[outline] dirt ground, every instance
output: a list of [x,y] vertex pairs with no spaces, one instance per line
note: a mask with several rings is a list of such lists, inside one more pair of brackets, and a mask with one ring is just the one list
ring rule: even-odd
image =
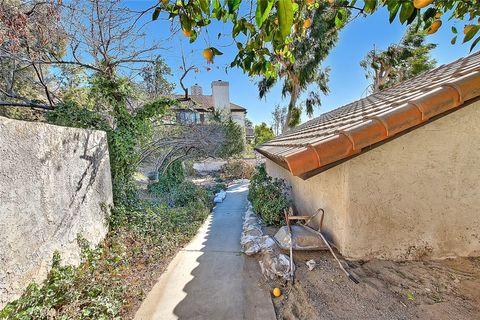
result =
[[[368,262],[348,262],[349,270],[361,283],[356,284],[346,277],[328,251],[314,252],[297,252],[293,254],[297,266],[295,283],[284,286],[279,282],[269,281],[268,286],[280,285],[283,293],[281,297],[273,299],[278,319],[480,319],[480,258],[463,258],[439,261],[425,261],[397,262],[373,260]],[[305,262],[313,258],[318,265],[310,272]]]
[[158,260],[152,261],[148,259],[141,260],[141,259],[130,261],[129,271],[121,275],[124,277],[124,282],[128,284],[128,289],[125,294],[125,299],[128,303],[123,306],[121,310],[120,317],[122,319],[133,319],[136,312],[143,300],[156,282],[161,274],[164,272],[169,263],[177,252],[182,248],[179,247],[169,255]]

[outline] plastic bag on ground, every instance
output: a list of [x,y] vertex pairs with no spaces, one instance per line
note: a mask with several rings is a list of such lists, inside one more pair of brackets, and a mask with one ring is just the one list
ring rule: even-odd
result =
[[263,252],[268,251],[272,251],[277,245],[275,241],[271,236],[267,235],[265,236],[264,236],[260,239],[260,243],[261,251]]
[[270,246],[273,239],[268,240],[264,238],[263,231],[261,225],[261,220],[257,216],[252,210],[250,204],[246,211],[244,216],[243,229],[240,242],[243,252],[248,255],[252,255],[260,252],[266,246]]
[[261,251],[264,245],[263,237],[263,233],[259,225],[246,225],[244,230],[241,236],[240,242],[243,252],[248,255],[252,255],[257,253]]
[[315,260],[311,259],[312,260],[308,260],[306,263],[307,267],[308,267],[309,271],[311,271],[315,268],[316,264]]
[[273,252],[268,252],[263,255],[262,259],[259,262],[263,275],[271,279],[275,279],[276,277],[280,277],[286,280],[290,280],[290,264],[289,257],[285,254]]
[[223,190],[222,190],[216,194],[214,199],[214,203],[222,203],[226,196],[226,192]]
[[245,229],[243,231],[243,235],[248,236],[260,237],[263,236],[263,232],[260,227],[254,225],[250,225]]
[[271,236],[266,235],[261,237],[249,236],[242,236],[241,240],[241,244],[243,252],[248,255],[251,255],[262,252],[262,253],[269,252],[273,251],[276,244]]
[[261,258],[259,262],[264,276],[273,279],[276,277],[280,277],[287,280],[290,278],[290,264],[289,257],[281,252],[274,238],[268,235],[263,235],[261,220],[253,211],[251,204],[250,203],[244,215],[243,230],[240,241],[243,252],[248,255],[252,255],[260,253],[262,254]]

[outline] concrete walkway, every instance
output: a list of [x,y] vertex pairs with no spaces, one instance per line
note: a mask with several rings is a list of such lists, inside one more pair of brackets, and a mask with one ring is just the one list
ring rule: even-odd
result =
[[265,320],[276,319],[271,299],[267,290],[261,288],[259,282],[261,275],[257,261],[240,253],[240,246],[239,241],[242,228],[242,216],[246,209],[248,188],[248,183],[242,182],[230,187],[227,191],[227,196],[223,203],[217,205],[194,239],[182,250],[177,254],[144,301],[136,314],[135,319],[139,320],[156,319],[162,320],[177,319],[203,319],[207,320],[226,319],[260,319]]

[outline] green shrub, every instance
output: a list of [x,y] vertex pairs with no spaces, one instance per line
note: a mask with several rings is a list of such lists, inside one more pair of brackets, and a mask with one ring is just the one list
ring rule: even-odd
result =
[[159,203],[155,205],[147,205],[143,204],[134,209],[133,208],[127,209],[123,207],[113,209],[116,211],[111,223],[116,225],[116,229],[126,228],[133,232],[138,241],[154,246],[156,256],[164,256],[171,253],[174,249],[183,244],[196,234],[199,227],[210,213],[211,205],[207,206],[201,201],[191,200],[182,207],[172,207],[164,203]]
[[221,122],[223,127],[224,133],[225,135],[223,144],[217,155],[222,158],[227,158],[233,156],[240,155],[244,151],[245,147],[245,143],[244,138],[245,134],[244,129],[230,118],[228,120]]
[[187,160],[189,161],[184,161],[184,167],[185,175],[191,177],[196,175],[196,172],[193,166],[194,163],[193,160]]
[[209,193],[214,196],[216,194],[222,190],[226,190],[228,186],[228,185],[222,182],[217,182],[214,186],[208,187],[206,188]]
[[213,196],[214,195],[205,188],[195,185],[193,182],[185,180],[185,173],[181,161],[175,161],[168,168],[164,175],[160,176],[159,181],[150,185],[149,188],[150,193],[160,199],[171,207],[184,207],[197,204],[207,208],[211,207]]
[[284,219],[284,210],[288,208],[290,204],[288,194],[288,190],[284,181],[280,179],[272,179],[267,173],[264,165],[260,165],[252,176],[248,198],[251,202],[254,210],[262,219],[267,225],[281,225]]
[[255,169],[254,165],[244,160],[229,160],[226,164],[222,166],[221,172],[224,177],[230,179],[250,179],[252,176]]
[[177,186],[185,180],[185,172],[181,161],[178,160],[173,162],[170,166],[169,165],[164,173],[159,175],[158,181],[149,185],[149,191],[154,194],[159,195],[170,192],[173,188]]
[[91,249],[85,241],[80,239],[79,243],[82,249],[82,261],[79,267],[67,266],[62,266],[59,252],[54,253],[52,267],[44,283],[40,286],[34,283],[30,284],[22,296],[18,299],[6,305],[0,312],[0,319],[118,319],[118,314],[124,302],[122,297],[124,289],[120,278],[113,275],[120,269],[126,266],[127,262],[123,257],[124,253],[121,247],[117,247]]
[[171,190],[171,191],[168,195],[170,205],[177,207],[183,207],[193,203],[199,203],[200,205],[208,207],[212,202],[212,198],[205,189],[195,185],[192,181],[184,181]]

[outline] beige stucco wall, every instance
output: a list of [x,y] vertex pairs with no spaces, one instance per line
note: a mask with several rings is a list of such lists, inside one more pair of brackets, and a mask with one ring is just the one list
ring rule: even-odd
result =
[[244,130],[245,128],[245,114],[244,112],[232,111],[231,114],[232,120],[236,123],[240,125]]
[[[338,166],[307,180],[303,180],[293,176],[284,168],[267,159],[265,163],[267,172],[272,177],[284,179],[291,188],[295,211],[300,215],[311,215],[315,213],[318,208],[323,208],[325,212],[322,226],[322,230],[329,239],[339,248],[343,246],[344,227],[346,216],[346,189],[347,173],[343,165]],[[320,215],[317,215],[312,224],[317,229],[320,223]]]
[[476,102],[415,130],[401,137],[363,154],[347,162],[349,174],[349,187],[346,228],[344,254],[352,258],[377,257],[391,259],[417,259],[427,257],[438,258],[480,255],[480,102]]
[[108,151],[106,136],[104,132],[61,127],[45,124],[12,120],[0,117],[0,307],[19,296],[29,283],[33,281],[39,282],[44,279],[51,264],[52,254],[56,249],[60,252],[64,263],[75,264],[79,262],[79,251],[77,243],[77,235],[81,235],[93,244],[97,244],[106,235],[107,229],[105,211],[100,207],[112,205],[112,192]]
[[316,207],[325,207],[325,218],[336,222],[327,224],[342,254],[350,259],[365,259],[376,258],[396,260],[480,255],[480,138],[480,102],[476,102],[448,115],[304,181],[288,174],[286,170],[269,161],[267,166],[270,174],[286,178],[291,185],[296,204],[302,211],[313,212]]

